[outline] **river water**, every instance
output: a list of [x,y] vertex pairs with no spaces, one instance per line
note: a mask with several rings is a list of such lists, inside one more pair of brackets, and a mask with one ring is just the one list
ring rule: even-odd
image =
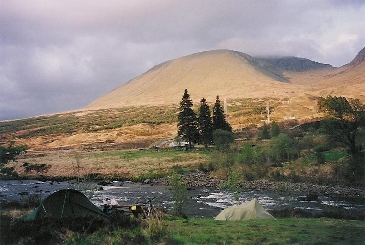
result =
[[[81,190],[96,206],[100,207],[105,203],[116,202],[120,204],[132,204],[152,198],[154,206],[159,206],[167,211],[171,211],[174,203],[171,198],[171,192],[166,186],[155,186],[147,185],[125,181],[126,182],[116,181],[102,186],[95,183],[85,183],[79,184],[75,182],[38,181],[36,180],[0,180],[0,205],[8,202],[17,201],[21,201],[26,202],[34,197],[42,199],[54,192],[61,189],[71,188]],[[317,201],[300,201],[305,195],[305,193],[292,195],[281,195],[272,191],[247,191],[237,194],[216,189],[202,188],[189,190],[189,199],[187,204],[184,209],[184,213],[189,217],[214,217],[223,209],[236,203],[243,203],[256,197],[265,209],[270,210],[287,207],[292,207],[309,211],[318,212],[334,207],[340,208],[347,211],[365,212],[365,207],[364,203],[358,203],[347,200],[332,200],[326,196],[319,196]]]

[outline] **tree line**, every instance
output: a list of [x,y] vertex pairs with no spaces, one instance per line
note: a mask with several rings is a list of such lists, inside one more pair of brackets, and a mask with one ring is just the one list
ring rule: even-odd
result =
[[189,149],[191,149],[193,144],[196,143],[202,144],[206,147],[214,143],[219,147],[224,148],[229,143],[233,142],[234,138],[231,125],[227,122],[225,114],[218,95],[217,96],[212,112],[205,98],[201,99],[197,114],[193,109],[193,103],[186,88],[180,102],[178,118],[178,138],[189,143]]

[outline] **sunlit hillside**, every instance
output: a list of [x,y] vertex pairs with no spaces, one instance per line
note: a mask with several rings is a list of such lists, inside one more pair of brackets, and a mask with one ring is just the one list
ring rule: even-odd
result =
[[[295,104],[303,101],[308,105],[313,104],[311,98],[330,95],[340,95],[364,99],[365,83],[365,64],[361,58],[362,52],[356,57],[357,63],[337,68],[298,58],[285,59],[285,66],[281,65],[280,58],[274,59],[266,59],[255,58],[239,52],[227,50],[217,50],[193,54],[163,63],[154,67],[150,70],[92,102],[86,109],[115,108],[129,106],[165,104],[177,103],[181,99],[184,89],[188,90],[194,102],[198,102],[203,97],[212,103],[217,95],[226,99],[259,98],[286,98]],[[287,62],[293,62],[292,67]]]

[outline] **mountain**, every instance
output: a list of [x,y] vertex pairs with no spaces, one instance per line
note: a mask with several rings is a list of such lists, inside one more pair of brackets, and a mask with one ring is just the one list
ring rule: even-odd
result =
[[331,66],[332,65],[319,63],[305,58],[289,57],[271,57],[267,58],[258,58],[259,61],[268,63],[273,66],[279,69],[286,71],[302,72],[310,70],[325,69],[334,68]]
[[185,89],[188,89],[192,99],[197,102],[203,97],[210,101],[214,101],[217,94],[222,98],[249,98],[282,97],[288,96],[288,92],[292,95],[297,95],[305,93],[306,89],[300,81],[297,85],[291,81],[299,73],[311,72],[320,70],[333,71],[333,66],[322,64],[306,59],[293,57],[277,58],[255,58],[240,52],[228,50],[215,50],[197,53],[168,61],[158,65],[107,94],[97,99],[84,109],[98,109],[131,106],[166,104],[178,104]]
[[350,63],[338,68],[333,69],[317,70],[293,73],[290,74],[292,84],[302,85],[307,87],[307,94],[319,96],[335,95],[361,99],[365,103],[365,47],[358,54]]
[[365,46],[358,54],[348,65],[351,66],[357,66],[365,63]]

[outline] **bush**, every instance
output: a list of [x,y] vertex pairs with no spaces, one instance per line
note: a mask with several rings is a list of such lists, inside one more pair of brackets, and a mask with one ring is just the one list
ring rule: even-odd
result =
[[261,164],[265,163],[267,159],[267,155],[264,147],[260,146],[244,145],[241,150],[237,156],[237,162],[241,164],[250,164],[248,165],[255,164]]
[[325,154],[324,156],[323,152],[316,152],[317,164],[318,164],[320,165],[325,163],[326,162],[325,158]]
[[174,210],[176,215],[181,216],[185,216],[183,213],[183,208],[188,199],[188,193],[187,189],[186,184],[177,173],[174,173],[170,176],[169,181],[172,188],[172,199],[174,202]]
[[330,148],[326,145],[321,144],[316,146],[315,147],[314,149],[316,153],[320,152],[324,152],[330,150]]
[[217,148],[217,149],[222,151],[226,151],[230,148],[230,144],[234,142],[234,134],[231,132],[224,130],[218,129],[213,131],[213,141]]
[[298,150],[294,140],[289,135],[282,133],[278,136],[273,138],[270,144],[270,153],[274,160],[279,161],[289,161],[293,159],[298,157]]
[[242,177],[239,172],[240,171],[234,170],[236,171],[230,171],[227,175],[227,180],[223,183],[222,183],[221,187],[230,191],[237,192],[242,188]]
[[259,136],[259,139],[270,139],[271,137],[269,131],[269,126],[265,123],[262,128]]

